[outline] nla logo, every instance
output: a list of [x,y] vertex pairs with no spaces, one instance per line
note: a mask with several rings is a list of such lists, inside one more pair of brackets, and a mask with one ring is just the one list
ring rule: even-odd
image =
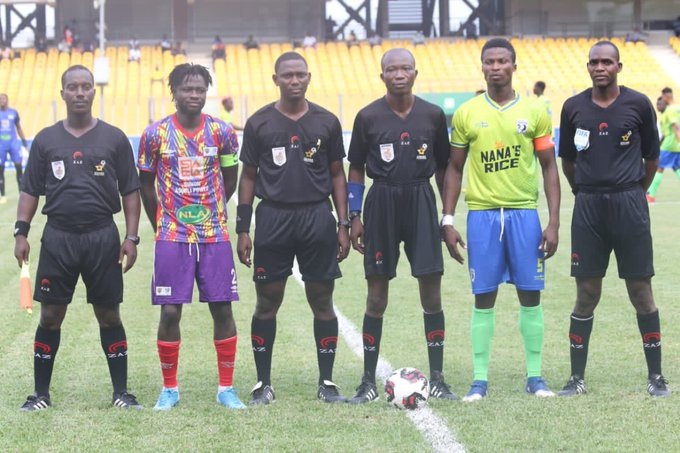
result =
[[178,220],[183,223],[193,225],[200,224],[204,222],[211,217],[211,210],[206,207],[202,205],[196,204],[191,204],[178,209],[176,215]]

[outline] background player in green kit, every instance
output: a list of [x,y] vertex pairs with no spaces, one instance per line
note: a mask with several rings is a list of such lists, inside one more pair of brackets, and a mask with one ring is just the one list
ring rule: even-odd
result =
[[[540,292],[544,287],[544,261],[555,253],[558,243],[560,189],[554,149],[551,139],[552,127],[545,105],[535,100],[521,96],[512,89],[512,75],[516,69],[514,48],[506,39],[490,39],[482,49],[482,71],[487,82],[487,91],[462,105],[454,115],[451,136],[451,155],[445,177],[443,200],[442,236],[452,257],[462,264],[464,260],[457,246],[466,246],[453,224],[453,215],[461,190],[463,170],[466,160],[470,160],[466,198],[469,207],[468,222],[468,251],[470,276],[475,300],[471,330],[474,359],[474,381],[463,401],[476,401],[486,396],[490,352],[495,323],[495,302],[499,284],[506,281],[516,285],[520,305],[519,324],[525,347],[527,372],[526,392],[542,397],[554,395],[541,377],[542,348],[544,329]],[[549,211],[549,224],[542,232],[536,208],[538,195],[538,173],[537,160],[541,167]]]
[[665,104],[665,108],[660,116],[660,125],[662,137],[660,148],[661,149],[658,168],[656,173],[647,193],[647,200],[650,202],[656,202],[655,197],[662,180],[664,169],[671,168],[680,180],[680,129],[679,125],[680,117],[680,106],[674,103],[672,88],[667,87],[662,90],[662,97]]

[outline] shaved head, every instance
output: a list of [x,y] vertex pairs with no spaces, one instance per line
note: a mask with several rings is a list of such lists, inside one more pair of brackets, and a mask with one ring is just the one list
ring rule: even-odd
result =
[[384,69],[391,59],[395,57],[400,57],[407,55],[415,68],[415,59],[412,53],[408,50],[404,48],[393,48],[385,52],[381,60],[381,69],[384,70]]

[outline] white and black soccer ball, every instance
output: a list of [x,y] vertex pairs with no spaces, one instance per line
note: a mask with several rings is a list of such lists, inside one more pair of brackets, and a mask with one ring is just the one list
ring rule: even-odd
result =
[[429,383],[427,377],[420,371],[414,368],[406,367],[395,370],[387,379],[385,385],[385,398],[388,403],[400,409],[416,409],[424,406],[428,400],[429,394]]

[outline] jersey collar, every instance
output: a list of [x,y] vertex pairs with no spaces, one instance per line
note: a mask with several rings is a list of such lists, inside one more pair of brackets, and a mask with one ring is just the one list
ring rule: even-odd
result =
[[500,111],[504,111],[510,108],[516,104],[519,100],[520,99],[520,95],[516,90],[515,92],[515,97],[513,100],[502,106],[501,106],[492,99],[489,97],[487,92],[484,93],[484,97],[487,102],[495,109]]
[[184,129],[177,119],[176,112],[172,116],[172,120],[176,128],[182,132],[187,138],[192,139],[199,133],[199,131],[203,130],[205,126],[205,114],[201,113],[201,119],[199,127],[192,133],[190,133]]

